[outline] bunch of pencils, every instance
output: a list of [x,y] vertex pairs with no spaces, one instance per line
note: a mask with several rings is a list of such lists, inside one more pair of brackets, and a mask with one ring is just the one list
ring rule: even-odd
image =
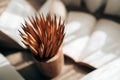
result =
[[40,59],[45,59],[50,58],[56,55],[59,50],[60,47],[63,41],[65,35],[64,31],[65,25],[64,27],[64,22],[61,21],[61,19],[60,17],[58,21],[55,14],[52,18],[49,13],[45,18],[44,16],[39,14],[40,15],[37,15],[34,17],[29,18],[29,22],[25,20],[25,24],[23,25],[22,23],[22,30],[24,31],[18,31],[20,32],[20,36],[21,36],[23,40],[22,42],[32,51],[34,55],[38,57]]

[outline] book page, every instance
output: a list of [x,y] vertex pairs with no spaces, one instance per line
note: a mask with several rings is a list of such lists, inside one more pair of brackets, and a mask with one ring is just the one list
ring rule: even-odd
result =
[[[0,31],[6,35],[8,35],[5,37],[10,36],[6,39],[3,40],[9,40],[14,39],[12,40],[16,42],[12,45],[15,45],[17,41],[17,45],[18,43],[21,47],[26,48],[21,41],[22,40],[20,36],[19,35],[18,29],[19,31],[20,29],[21,24],[24,24],[24,19],[25,19],[29,16],[33,16],[35,12],[35,11],[30,4],[29,4],[24,0],[11,0],[8,4],[8,5],[4,11],[0,16]],[[10,38],[12,39],[7,39]],[[13,46],[16,47],[18,46]]]
[[[8,35],[5,37],[9,36],[9,38],[13,39],[13,41],[17,42],[17,44],[18,44],[22,47],[24,48],[26,47],[22,44],[21,40],[23,39],[20,38],[18,30],[20,30],[20,24],[23,23],[24,23],[24,21],[22,17],[20,16],[5,12],[1,15],[0,22],[0,31],[1,31],[6,35]],[[4,39],[7,40],[11,40],[9,39]],[[12,44],[16,44],[16,43],[14,43]],[[17,47],[16,45],[15,47]],[[8,19],[9,18],[11,19]]]
[[79,56],[83,54],[82,52],[85,47],[86,46],[89,39],[90,35],[93,30],[94,27],[96,23],[96,21],[95,17],[92,16],[92,15],[82,12],[72,12],[74,11],[70,12],[69,11],[65,27],[65,31],[66,35],[63,43],[63,51],[65,54],[66,55],[73,59],[73,60],[77,61],[79,60]]
[[119,38],[120,30],[120,25],[117,23],[113,21],[105,19],[100,19],[97,23],[96,27],[94,31],[91,36],[90,41],[89,39],[88,45],[84,50],[83,54],[79,57],[79,61],[86,63],[96,68],[98,68],[108,63],[110,63],[110,62],[118,57],[119,57],[120,53],[120,36]]
[[65,7],[65,6],[61,0],[45,0],[47,1],[43,4],[39,10],[39,13],[44,15],[45,16],[49,15],[47,14],[50,13],[50,15],[54,16],[55,15],[56,15],[58,19],[60,16],[63,21],[66,19],[67,11]]
[[116,59],[112,61],[110,61],[112,62],[108,64],[90,73],[81,79],[79,80],[120,80],[120,73],[119,75],[120,70],[120,66],[119,61],[120,63],[120,58],[118,58]]
[[4,10],[5,10],[7,5],[8,5],[9,1],[10,0],[0,0],[0,16]]

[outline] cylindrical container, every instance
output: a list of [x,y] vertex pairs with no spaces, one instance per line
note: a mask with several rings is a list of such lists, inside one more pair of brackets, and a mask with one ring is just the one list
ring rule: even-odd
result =
[[40,60],[42,61],[35,59],[37,66],[39,69],[41,73],[42,74],[47,77],[50,78],[57,77],[55,76],[59,75],[62,69],[63,63],[64,65],[64,60],[63,53],[61,49],[62,48],[60,48],[57,54],[51,58],[46,60]]

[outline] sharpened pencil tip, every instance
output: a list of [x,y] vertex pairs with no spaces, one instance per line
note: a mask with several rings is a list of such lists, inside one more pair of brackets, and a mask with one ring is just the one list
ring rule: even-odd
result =
[[63,41],[64,35],[65,35],[64,30],[65,26],[64,28],[64,23],[61,23],[61,18],[59,18],[59,21],[57,21],[56,16],[55,14],[53,17],[49,14],[45,17],[44,18],[43,14],[39,14],[37,15],[36,13],[35,18],[31,17],[28,18],[30,22],[29,24],[25,19],[25,23],[24,25],[22,24],[23,33],[19,31],[20,34],[23,34],[21,35],[20,35],[23,39],[24,41],[23,42],[33,53],[35,55],[39,57],[39,59],[48,58],[55,56],[57,53],[57,52],[59,49]]

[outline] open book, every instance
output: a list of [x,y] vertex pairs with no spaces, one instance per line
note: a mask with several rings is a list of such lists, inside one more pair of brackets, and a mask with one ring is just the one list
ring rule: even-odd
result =
[[[63,50],[64,54],[68,56],[76,62],[78,63],[82,63],[84,65],[91,66],[89,67],[97,68],[102,66],[110,62],[114,59],[119,56],[120,50],[120,44],[119,46],[120,40],[119,36],[120,32],[120,24],[110,20],[104,19],[96,20],[96,18],[90,14],[82,12],[75,12],[71,11],[70,13],[69,11],[67,18],[66,17],[65,30],[66,34],[65,39],[63,45]],[[20,24],[24,22],[23,17],[25,18],[25,17],[29,15],[33,15],[35,11],[32,7],[23,0],[18,0],[16,1],[12,0],[9,4],[7,8],[5,10],[0,16],[0,41],[2,48],[4,47],[16,49],[14,48],[25,48],[25,47],[21,42],[21,40],[18,31]],[[23,5],[25,6],[23,7],[19,6],[16,4]],[[17,5],[15,7],[11,6],[13,5]],[[26,8],[28,9],[21,9],[23,8],[27,7]],[[19,12],[16,10],[19,9]],[[16,9],[13,9],[14,8]],[[12,11],[13,10],[15,11]]]
[[109,20],[105,19],[101,19],[96,21],[95,17],[86,13],[80,12],[69,12],[67,19],[66,28],[65,30],[66,34],[66,35],[63,46],[63,52],[72,59],[76,62],[85,65],[90,66],[88,67],[98,68],[108,63],[117,58],[120,54],[120,36],[119,38],[120,31],[120,27],[119,23]]

